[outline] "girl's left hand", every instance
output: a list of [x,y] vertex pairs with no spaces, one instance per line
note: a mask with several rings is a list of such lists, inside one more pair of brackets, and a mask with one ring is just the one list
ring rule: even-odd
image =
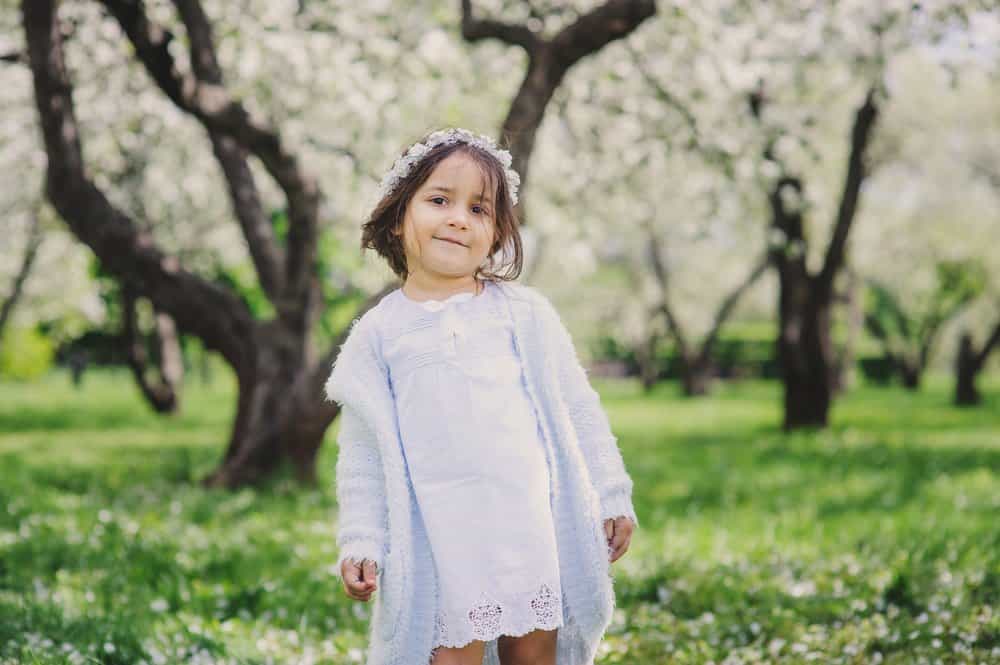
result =
[[610,562],[613,563],[623,555],[628,549],[634,529],[634,524],[630,518],[624,516],[620,516],[613,519],[606,519],[604,522],[604,527],[607,538],[609,549]]

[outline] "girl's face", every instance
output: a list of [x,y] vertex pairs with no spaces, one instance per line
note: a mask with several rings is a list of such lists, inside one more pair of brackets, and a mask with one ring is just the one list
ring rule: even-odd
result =
[[425,182],[414,194],[407,207],[402,227],[393,232],[402,236],[409,277],[415,276],[426,285],[443,280],[472,276],[487,258],[494,240],[495,222],[492,195],[478,164],[461,150],[451,154],[439,163]]

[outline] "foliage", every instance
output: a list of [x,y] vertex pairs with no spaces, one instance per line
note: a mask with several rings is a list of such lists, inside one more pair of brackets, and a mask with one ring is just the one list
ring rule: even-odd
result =
[[22,328],[9,328],[4,332],[2,343],[0,343],[0,377],[9,379],[30,380],[39,378],[51,369],[54,357],[54,346],[51,338],[35,328]]
[[[783,663],[851,664],[978,663],[1000,659],[1000,542],[994,523],[1000,489],[1000,376],[986,377],[987,406],[974,412],[952,408],[947,378],[933,375],[922,393],[861,388],[836,403],[833,429],[785,436],[779,430],[779,387],[772,383],[726,384],[705,400],[683,401],[668,384],[643,397],[634,382],[597,382],[635,484],[636,507],[643,522],[627,555],[614,565],[618,606],[596,662],[644,665]],[[0,507],[0,662],[5,663],[182,663],[303,663],[339,665],[362,662],[370,605],[348,601],[331,566],[335,555],[334,445],[323,446],[319,489],[303,493],[281,477],[261,490],[205,491],[194,481],[215,464],[235,402],[230,374],[210,386],[189,385],[189,409],[167,424],[148,412],[123,372],[95,372],[79,393],[61,373],[34,387],[0,383]]]

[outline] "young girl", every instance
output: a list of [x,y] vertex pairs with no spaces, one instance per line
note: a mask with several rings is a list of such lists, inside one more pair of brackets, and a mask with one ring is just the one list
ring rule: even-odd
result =
[[337,474],[339,567],[348,596],[367,602],[382,582],[372,613],[367,665],[591,665],[615,604],[609,565],[627,551],[637,521],[631,501],[632,484],[598,397],[579,362],[569,334],[550,302],[539,291],[514,282],[521,269],[521,242],[514,210],[519,182],[509,154],[488,138],[457,128],[432,133],[406,150],[382,181],[380,200],[364,227],[362,245],[384,257],[403,284],[354,321],[326,385],[327,396],[341,405]]

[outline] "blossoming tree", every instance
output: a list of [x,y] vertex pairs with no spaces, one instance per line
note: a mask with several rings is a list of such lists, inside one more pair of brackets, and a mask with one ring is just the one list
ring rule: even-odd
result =
[[[337,414],[335,405],[321,400],[323,382],[346,334],[345,320],[326,316],[353,306],[357,292],[372,293],[351,316],[358,317],[394,285],[376,271],[346,277],[357,265],[342,247],[355,238],[356,222],[341,229],[326,229],[321,221],[347,215],[323,195],[331,173],[339,204],[350,201],[350,214],[359,216],[386,155],[431,123],[473,119],[480,127],[498,106],[492,95],[468,96],[483,71],[440,57],[455,45],[421,17],[380,7],[331,8],[312,4],[297,15],[261,2],[257,25],[228,3],[203,4],[197,0],[175,0],[174,7],[116,0],[70,5],[34,0],[22,2],[22,20],[46,162],[46,193],[73,233],[122,284],[173,320],[181,333],[195,336],[233,367],[238,387],[236,416],[223,460],[205,482],[228,487],[253,482],[289,461],[304,482],[315,479],[315,458],[326,430]],[[151,163],[140,210],[117,192],[106,168],[92,168],[83,147],[102,143],[101,120],[122,118],[121,99],[98,89],[82,101],[74,96],[74,84],[89,73],[102,75],[114,65],[149,78],[158,94],[139,93],[129,109],[136,125],[116,134],[131,142],[153,139],[167,154],[186,154],[168,174],[161,164]],[[184,230],[186,214],[200,219],[193,237],[181,242],[170,233],[176,219]],[[100,33],[94,40],[67,40],[67,26],[86,28],[99,19]],[[509,56],[492,50],[484,68],[492,68],[500,79],[511,70]],[[240,22],[240,30],[217,35],[205,7],[229,21]],[[93,49],[91,70],[66,54],[73,50]],[[414,75],[442,79],[441,87],[412,85]],[[251,263],[251,278],[236,273],[244,256]],[[351,78],[368,66],[366,87]],[[330,168],[320,176],[309,166],[315,162]],[[223,58],[237,71],[224,78]],[[87,12],[99,5],[111,20]],[[113,162],[121,151],[97,152]],[[239,226],[218,223],[232,213]],[[152,181],[172,195],[151,191]],[[113,77],[110,90],[126,89]],[[464,100],[456,112],[453,100]]]

